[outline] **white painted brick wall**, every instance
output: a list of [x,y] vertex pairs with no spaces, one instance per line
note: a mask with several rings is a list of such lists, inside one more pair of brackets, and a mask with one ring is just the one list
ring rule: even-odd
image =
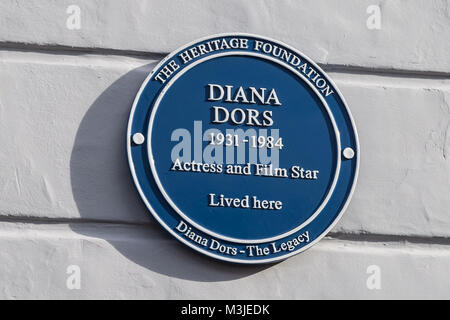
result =
[[[450,298],[450,65],[450,1],[426,0],[379,1],[359,0],[294,1],[194,0],[190,1],[24,0],[2,0],[0,4],[0,245],[0,298],[394,298]],[[296,47],[323,66],[341,89],[355,118],[361,142],[361,168],[357,189],[346,214],[326,239],[308,251],[279,264],[259,267],[245,267],[220,263],[196,254],[173,239],[156,224],[140,201],[131,181],[124,149],[125,129],[132,101],[145,76],[166,53],[201,36],[228,31],[250,32],[280,39]],[[366,28],[367,8],[370,4],[380,5],[382,26],[379,31]],[[66,29],[67,7],[72,4],[81,7],[81,30]],[[68,265],[78,265],[81,269],[81,290],[69,290],[66,286]],[[367,267],[378,265],[381,271],[381,290],[369,290]]]

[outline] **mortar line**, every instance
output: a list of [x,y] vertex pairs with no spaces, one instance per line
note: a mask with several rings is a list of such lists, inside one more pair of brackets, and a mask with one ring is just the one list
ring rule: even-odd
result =
[[[446,245],[450,245],[450,237],[430,237],[415,235],[410,236],[404,235],[375,234],[371,233],[355,233],[335,232],[331,231],[326,237],[327,239],[360,242],[383,243],[404,243],[423,244]],[[74,224],[83,225],[125,226],[146,227],[150,227],[157,226],[157,224],[149,218],[149,222],[131,222],[116,220],[88,219],[86,218],[54,218],[32,217],[24,217],[2,216],[0,219],[0,223],[18,223],[34,225],[55,225],[59,224],[76,225]]]
[[[138,50],[129,50],[94,47],[77,47],[53,44],[46,45],[15,42],[0,42],[0,51],[11,51],[37,53],[60,55],[106,55],[136,58],[143,58],[155,60],[161,60],[170,53],[164,52],[149,52]],[[405,69],[378,68],[345,64],[330,64],[318,63],[319,66],[327,72],[362,75],[374,75],[399,78],[430,79],[450,79],[450,72],[428,71]]]
[[326,236],[332,239],[349,241],[362,242],[381,243],[385,242],[394,243],[405,242],[403,243],[426,244],[450,245],[450,237],[438,237],[434,236],[430,237],[422,236],[417,235],[417,236],[380,234],[362,233],[361,234],[355,233],[331,232]]
[[60,55],[108,55],[139,58],[148,58],[158,60],[162,59],[168,54],[163,52],[149,52],[137,50],[128,50],[108,48],[92,47],[78,47],[53,44],[55,45],[47,45],[33,44],[14,42],[0,42],[0,51],[10,51],[23,52],[38,53]]

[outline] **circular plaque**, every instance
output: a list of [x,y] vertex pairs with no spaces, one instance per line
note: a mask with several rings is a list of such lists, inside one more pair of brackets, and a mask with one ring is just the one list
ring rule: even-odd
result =
[[127,135],[127,150],[131,172],[139,194],[151,213],[163,227],[184,244],[208,256],[227,261],[243,263],[264,263],[278,261],[305,250],[318,241],[336,224],[348,204],[356,182],[359,164],[359,144],[353,120],[341,93],[329,78],[314,62],[294,48],[275,40],[248,34],[221,34],[198,40],[173,52],[157,65],[144,82],[134,102],[129,121]]

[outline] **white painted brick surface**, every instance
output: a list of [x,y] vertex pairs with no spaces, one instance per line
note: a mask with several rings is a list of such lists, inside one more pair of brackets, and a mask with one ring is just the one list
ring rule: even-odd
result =
[[[367,0],[328,0],[324,1],[260,0],[251,1],[233,0],[192,0],[188,1],[162,0],[79,0],[75,1],[35,0],[2,0],[0,4],[0,41],[39,44],[102,48],[156,52],[169,52],[184,44],[200,37],[222,32],[249,32],[280,39],[296,47],[319,63],[352,65],[374,68],[401,69],[449,73],[450,68],[448,35],[450,31],[450,8],[448,0],[399,0],[395,1]],[[66,10],[73,3],[81,8],[81,30],[67,30],[66,25],[67,15]],[[379,5],[381,9],[381,30],[370,30],[365,26],[369,15],[366,11],[369,5]]]
[[[371,298],[448,298],[450,282],[442,277],[450,269],[450,251],[447,246],[378,244],[346,241],[324,240],[310,250],[278,264],[263,266],[241,266],[213,261],[194,252],[170,238],[159,228],[147,228],[132,226],[98,225],[43,225],[37,226],[0,224],[0,240],[2,244],[0,271],[0,283],[15,283],[0,289],[0,298],[18,297],[23,298],[110,298],[207,299],[211,298],[226,299],[243,299],[251,297],[257,299],[352,298],[356,299]],[[76,265],[80,267],[81,290],[69,290],[66,285],[67,277],[66,270],[69,265]],[[377,265],[381,272],[381,290],[370,290],[367,286],[367,267]]]
[[148,221],[132,183],[125,152],[125,131],[132,102],[141,84],[150,70],[146,65],[154,62],[110,57],[85,57],[3,52],[0,56],[0,81],[2,85],[0,99],[2,118],[10,120],[2,123],[1,140],[3,151],[0,160],[2,169],[0,173],[0,215],[48,218],[73,218],[139,221]]
[[358,231],[372,233],[440,237],[449,237],[450,230],[450,80],[420,81],[399,78],[373,77],[350,75],[335,75],[336,80],[347,100],[357,124],[361,147],[361,166],[357,189],[347,213],[335,230],[353,233]]
[[[445,0],[359,1],[217,1],[140,1],[95,1],[5,0],[0,3],[0,222],[0,298],[407,298],[450,298],[450,195],[450,42],[450,2]],[[125,153],[125,130],[132,101],[144,78],[161,57],[158,53],[170,51],[201,36],[228,31],[251,32],[280,39],[296,47],[324,66],[343,93],[355,118],[361,145],[361,166],[359,180],[352,202],[330,237],[304,253],[279,264],[260,267],[246,267],[215,262],[185,248],[161,229],[153,220],[140,200],[131,180]],[[383,28],[368,31],[366,7],[370,4],[380,4]],[[66,29],[67,5],[80,5],[82,29]],[[69,290],[66,286],[68,265],[80,265],[82,290]],[[370,264],[382,268],[381,290],[369,290],[366,284]]]

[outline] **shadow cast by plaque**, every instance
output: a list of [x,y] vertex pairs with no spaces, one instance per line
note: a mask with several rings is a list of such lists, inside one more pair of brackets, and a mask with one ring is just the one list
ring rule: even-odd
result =
[[[72,223],[71,228],[77,233],[93,237],[103,238],[113,245],[123,256],[148,269],[171,277],[199,281],[225,281],[246,277],[270,267],[272,265],[240,265],[216,261],[187,248],[172,237],[153,219],[139,197],[131,178],[127,162],[125,138],[129,114],[134,97],[140,86],[155,64],[152,63],[130,71],[111,84],[95,101],[86,113],[79,126],[72,150],[70,166],[72,191],[81,219],[94,223],[96,227],[88,227],[83,223]],[[119,232],[130,233],[122,237],[108,236],[104,229],[109,229],[106,224]]]

